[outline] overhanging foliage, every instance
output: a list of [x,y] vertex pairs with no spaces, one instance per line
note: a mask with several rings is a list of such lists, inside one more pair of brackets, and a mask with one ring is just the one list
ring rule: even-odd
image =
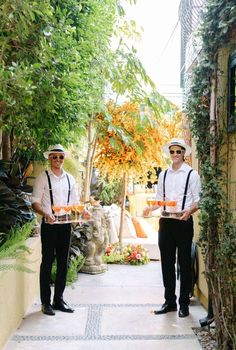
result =
[[[187,113],[191,122],[191,129],[196,142],[198,157],[200,161],[203,183],[201,203],[201,217],[200,221],[201,229],[200,241],[206,264],[206,276],[211,297],[213,301],[214,312],[217,328],[217,339],[220,349],[236,349],[236,320],[235,311],[236,289],[236,226],[229,210],[229,204],[226,197],[226,191],[228,178],[224,170],[224,158],[221,153],[227,142],[227,129],[219,113],[222,100],[222,96],[214,96],[217,89],[217,80],[219,76],[218,54],[220,49],[229,44],[231,35],[236,26],[236,5],[234,0],[229,1],[223,0],[208,1],[205,10],[201,29],[202,49],[198,57],[197,62],[190,78],[191,84],[187,102]],[[216,110],[211,109],[215,103]]]
[[73,0],[61,1],[47,0],[30,2],[26,0],[6,1],[1,2],[0,9],[0,47],[1,51],[0,60],[0,126],[5,132],[12,133],[17,137],[17,147],[20,148],[32,158],[38,158],[49,144],[62,142],[66,145],[85,133],[87,118],[90,112],[102,109],[105,80],[102,67],[106,65],[111,36],[116,14],[116,0],[97,1],[93,0],[81,1]]

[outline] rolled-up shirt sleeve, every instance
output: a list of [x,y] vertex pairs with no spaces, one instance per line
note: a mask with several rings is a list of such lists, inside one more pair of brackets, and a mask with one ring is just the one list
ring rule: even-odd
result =
[[71,185],[71,190],[70,199],[69,203],[72,204],[78,204],[79,202],[79,198],[76,187],[76,183],[74,177],[69,174],[68,173]]
[[164,172],[161,172],[159,176],[157,187],[156,194],[156,199],[159,201],[163,200],[163,182]]
[[199,203],[200,199],[201,185],[200,177],[199,174],[195,171],[193,171],[192,178],[190,178],[190,188],[192,196],[192,199],[193,203]]
[[44,192],[45,184],[45,175],[42,173],[36,178],[35,183],[33,187],[33,192],[31,198],[31,203],[38,203],[42,204],[43,192]]

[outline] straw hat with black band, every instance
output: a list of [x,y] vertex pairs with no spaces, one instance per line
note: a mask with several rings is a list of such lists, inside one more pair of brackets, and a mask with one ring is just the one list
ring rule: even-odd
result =
[[163,152],[167,155],[169,155],[170,148],[173,146],[178,146],[184,149],[185,149],[185,156],[189,156],[191,153],[191,147],[185,143],[184,139],[180,138],[172,138],[169,143],[165,144],[162,148]]
[[56,154],[61,153],[67,158],[69,157],[70,153],[64,149],[62,145],[58,144],[50,146],[49,147],[48,151],[44,152],[43,154],[46,159],[48,159],[50,154]]

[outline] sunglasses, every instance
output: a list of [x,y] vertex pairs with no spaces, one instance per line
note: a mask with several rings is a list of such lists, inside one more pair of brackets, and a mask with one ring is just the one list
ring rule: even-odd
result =
[[66,157],[63,155],[58,155],[60,156],[56,155],[52,155],[51,158],[54,160],[58,159],[62,160]]
[[169,150],[170,154],[176,154],[174,153],[179,154],[180,154],[184,151],[180,150],[170,150],[170,152]]

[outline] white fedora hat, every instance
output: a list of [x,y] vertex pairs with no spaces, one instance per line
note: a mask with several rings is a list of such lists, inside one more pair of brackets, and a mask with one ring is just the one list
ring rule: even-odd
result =
[[169,143],[165,144],[162,148],[163,152],[167,155],[169,155],[169,151],[171,146],[179,146],[185,149],[185,156],[189,156],[191,153],[191,147],[185,143],[184,139],[180,138],[172,138]]
[[48,151],[44,152],[43,154],[46,159],[48,159],[48,158],[50,154],[61,153],[65,155],[65,157],[69,157],[70,153],[67,151],[65,151],[63,146],[59,144],[54,145],[50,146],[49,145]]

